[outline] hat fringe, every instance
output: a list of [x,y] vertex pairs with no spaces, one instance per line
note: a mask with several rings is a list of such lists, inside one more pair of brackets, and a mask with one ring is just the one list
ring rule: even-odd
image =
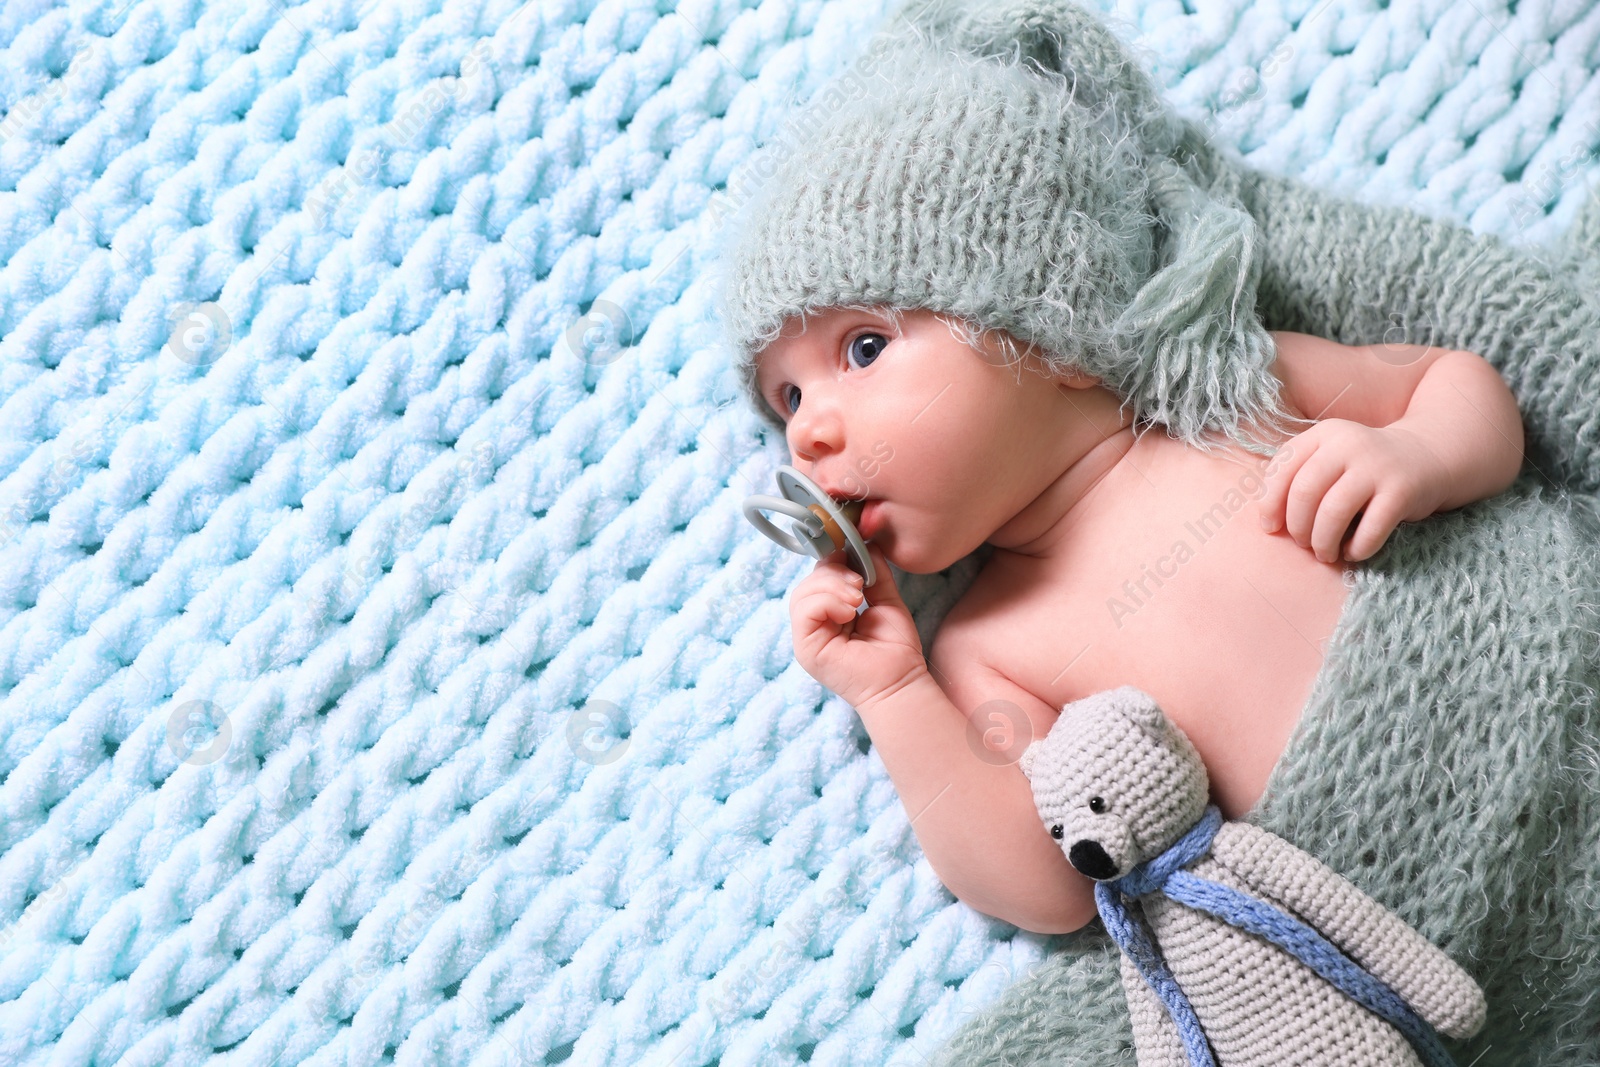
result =
[[1282,407],[1279,384],[1270,371],[1276,348],[1255,313],[1259,235],[1255,221],[1231,195],[1200,187],[1186,165],[1193,163],[1189,124],[1169,109],[1150,75],[1101,17],[1070,0],[910,0],[891,16],[905,31],[927,43],[1031,65],[1046,75],[1064,79],[1071,99],[1133,133],[1147,160],[1153,212],[1166,231],[1166,264],[1147,281],[1118,319],[1126,369],[1112,385],[1130,401],[1139,419],[1164,423],[1173,435],[1209,451],[1216,444],[1206,431],[1213,428],[1249,451],[1271,453],[1278,438],[1310,424]]
[[1116,385],[1133,399],[1140,417],[1167,424],[1174,436],[1210,448],[1205,429],[1219,428],[1228,438],[1256,452],[1290,426],[1305,423],[1282,407],[1277,380],[1270,373],[1276,347],[1255,312],[1260,263],[1257,253],[1259,228],[1245,210],[1199,188],[1185,171],[1167,158],[1152,166],[1150,193],[1156,214],[1167,232],[1162,251],[1165,262],[1137,292],[1113,327],[1135,357],[1122,362],[1128,372]]

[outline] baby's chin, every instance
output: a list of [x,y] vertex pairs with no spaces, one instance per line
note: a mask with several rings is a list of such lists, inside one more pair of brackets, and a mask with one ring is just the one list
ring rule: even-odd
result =
[[964,554],[952,555],[953,546],[942,544],[931,545],[897,540],[886,537],[873,541],[883,552],[885,557],[901,572],[917,575],[938,574],[964,558]]

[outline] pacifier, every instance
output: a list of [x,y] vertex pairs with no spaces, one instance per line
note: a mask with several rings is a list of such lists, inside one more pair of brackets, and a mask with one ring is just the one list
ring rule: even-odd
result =
[[[858,499],[839,504],[804,474],[792,466],[782,464],[776,472],[781,497],[759,494],[748,496],[743,503],[744,514],[760,531],[785,549],[821,560],[844,548],[863,576],[865,586],[875,585],[876,571],[865,542],[856,526],[864,503]],[[768,510],[794,520],[793,533],[779,529],[765,515]],[[857,613],[866,607],[864,600]]]

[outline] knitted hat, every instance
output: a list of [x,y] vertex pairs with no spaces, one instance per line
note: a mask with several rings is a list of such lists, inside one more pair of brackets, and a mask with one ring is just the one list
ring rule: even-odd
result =
[[1136,422],[1162,422],[1171,434],[1205,449],[1212,429],[1254,451],[1271,454],[1271,430],[1297,421],[1279,403],[1274,346],[1256,314],[1257,228],[1238,200],[1202,188],[1193,156],[1203,149],[1203,133],[1166,107],[1149,77],[1097,18],[1065,0],[1015,0],[982,6],[945,0],[914,0],[897,11],[869,51],[871,83],[854,67],[818,94],[829,106],[794,145],[787,137],[767,146],[750,172],[771,174],[733,214],[721,251],[723,320],[743,388],[765,420],[783,429],[756,386],[756,359],[790,319],[837,306],[931,309],[997,335],[1009,357],[1017,353],[1011,338],[1030,345],[1051,369],[1092,374],[1133,408]]

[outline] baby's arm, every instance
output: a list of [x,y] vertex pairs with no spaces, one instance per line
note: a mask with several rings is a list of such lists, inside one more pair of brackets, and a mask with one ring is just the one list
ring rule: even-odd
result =
[[1349,560],[1365,559],[1375,553],[1400,521],[1414,521],[1501,493],[1515,480],[1523,461],[1523,427],[1515,399],[1492,365],[1474,353],[1409,344],[1346,345],[1305,334],[1276,331],[1277,360],[1272,369],[1283,383],[1287,406],[1318,423],[1283,446],[1273,461],[1261,507],[1263,524],[1270,532],[1282,525],[1299,545],[1312,548],[1326,563],[1338,558],[1338,544],[1359,511],[1362,519],[1345,554]]
[[1351,344],[1365,344],[1396,335],[1481,355],[1499,372],[1518,402],[1526,427],[1525,451],[1530,465],[1570,491],[1600,493],[1600,419],[1593,418],[1600,376],[1600,301],[1583,288],[1577,272],[1505,244],[1500,238],[1402,209],[1361,203],[1290,178],[1259,172],[1196,139],[1201,161],[1220,187],[1234,189],[1260,226],[1263,264],[1256,308],[1267,328],[1294,330]]
[[[1029,781],[1015,763],[1030,741],[1045,734],[1060,712],[980,662],[946,620],[929,654],[929,667],[915,681],[856,709],[886,767],[929,864],[950,892],[974,909],[1035,933],[1067,933],[1081,928],[1097,915],[1091,881],[1072,868],[1040,819]],[[980,739],[987,733],[994,745],[985,749]]]
[[[1071,932],[1085,925],[1096,913],[1091,884],[1070,866],[1038,816],[1029,781],[1016,765],[1028,743],[1047,732],[1058,712],[983,664],[959,602],[946,616],[928,656],[880,545],[867,543],[879,580],[868,589],[843,563],[843,550],[820,562],[794,590],[790,605],[796,658],[809,675],[856,708],[889,775],[928,861],[947,888],[969,906],[1035,933]],[[996,732],[1014,727],[1016,733],[1000,752],[984,745],[981,731]],[[869,607],[857,616],[856,606],[864,596]],[[1007,715],[990,716],[998,706]]]

